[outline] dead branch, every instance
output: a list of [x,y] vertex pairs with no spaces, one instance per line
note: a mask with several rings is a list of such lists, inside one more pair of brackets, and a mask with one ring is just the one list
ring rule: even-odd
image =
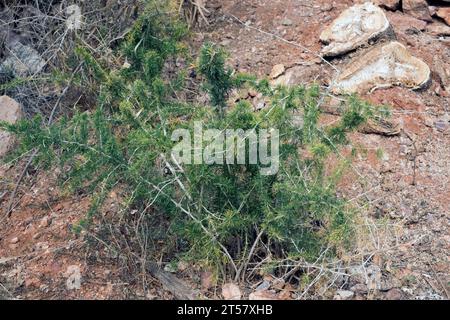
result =
[[206,15],[209,11],[206,9],[205,4],[206,0],[180,0],[179,14],[184,15],[184,17],[190,26],[194,26],[197,22],[198,24],[200,17],[208,26],[209,22],[207,18]]

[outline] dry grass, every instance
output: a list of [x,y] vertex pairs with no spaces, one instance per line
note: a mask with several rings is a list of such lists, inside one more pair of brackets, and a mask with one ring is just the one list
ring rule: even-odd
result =
[[187,22],[191,27],[198,23],[202,23],[209,24],[208,20],[206,16],[208,12],[206,8],[206,4],[207,0],[180,0],[179,9],[180,14],[184,15]]
[[[29,74],[25,77],[12,78],[11,74],[4,73],[0,75],[0,94],[6,94],[17,100],[21,105],[26,116],[30,117],[36,114],[41,114],[48,118],[52,109],[65,84],[59,85],[55,84],[55,70],[60,74],[70,75],[77,66],[72,64],[74,46],[81,44],[88,48],[97,56],[108,57],[121,39],[126,35],[128,28],[138,15],[140,5],[138,0],[127,0],[123,1],[113,0],[74,1],[60,0],[28,1],[15,0],[0,4],[0,59],[11,54],[11,46],[17,41],[36,50],[45,62],[43,70],[37,74]],[[69,90],[70,101],[65,101],[65,107],[70,109],[83,97],[75,90]]]

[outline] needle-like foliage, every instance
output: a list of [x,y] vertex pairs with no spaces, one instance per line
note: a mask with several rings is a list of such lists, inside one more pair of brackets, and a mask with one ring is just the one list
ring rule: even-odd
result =
[[[342,146],[348,144],[347,133],[352,132],[374,115],[374,107],[352,96],[343,104],[341,120],[331,126],[321,126],[320,121],[323,94],[318,86],[271,87],[266,79],[258,80],[248,75],[235,75],[226,65],[226,55],[222,48],[206,43],[200,51],[197,68],[203,79],[203,88],[209,93],[212,105],[195,105],[177,98],[176,85],[165,78],[163,73],[165,62],[177,56],[186,56],[186,47],[182,42],[186,28],[152,2],[142,14],[116,54],[129,63],[129,67],[107,68],[84,47],[76,49],[77,57],[89,79],[83,80],[96,85],[98,103],[94,110],[78,112],[47,127],[39,117],[12,125],[1,122],[0,127],[17,135],[20,141],[19,154],[36,148],[39,152],[36,161],[45,164],[47,168],[60,167],[65,188],[92,194],[92,208],[75,228],[75,232],[91,227],[97,212],[102,210],[103,202],[113,188],[120,186],[126,195],[123,212],[142,212],[150,220],[162,217],[169,223],[149,230],[145,235],[149,240],[161,234],[160,228],[165,228],[167,242],[178,244],[170,247],[169,256],[179,256],[216,267],[226,277],[243,277],[251,263],[261,263],[261,267],[269,266],[273,272],[278,272],[276,261],[295,256],[313,260],[327,247],[331,254],[348,244],[352,233],[352,210],[346,201],[336,195],[336,184],[351,159],[334,162]],[[170,152],[176,142],[171,140],[171,132],[182,127],[193,131],[195,121],[203,121],[205,128],[254,130],[276,128],[280,133],[280,155],[279,172],[269,176],[261,174],[262,164],[202,164],[180,165],[171,158]],[[229,103],[230,90],[244,88],[258,91],[268,101],[265,109],[256,112],[249,102]],[[303,118],[300,125],[294,116]]]

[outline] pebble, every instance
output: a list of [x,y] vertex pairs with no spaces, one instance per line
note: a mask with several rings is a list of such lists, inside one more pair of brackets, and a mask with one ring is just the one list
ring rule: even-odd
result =
[[265,290],[269,289],[270,285],[271,285],[270,282],[266,281],[264,281],[255,289],[258,290]]
[[258,94],[258,92],[256,90],[252,89],[250,89],[248,93],[251,98],[252,96],[252,98],[257,96]]
[[284,73],[285,71],[285,66],[282,64],[278,64],[273,67],[271,72],[269,76],[272,79],[274,79],[278,77]]
[[334,300],[348,300],[354,297],[354,292],[347,290],[338,290],[335,295],[334,298]]
[[49,217],[46,217],[42,218],[42,219],[39,225],[41,228],[45,228],[49,226],[51,222],[50,221],[48,218]]
[[328,12],[333,10],[334,9],[334,5],[332,4],[325,4],[321,6],[320,7],[321,12]]
[[286,18],[282,20],[282,25],[285,26],[291,26],[293,24],[292,20],[291,20],[287,18]]
[[387,300],[402,300],[403,298],[403,294],[401,290],[397,288],[396,288],[389,290],[386,294],[386,296],[385,296]]
[[10,242],[12,244],[17,244],[19,242],[19,238],[17,237],[15,237],[11,239]]
[[441,120],[439,120],[435,122],[435,126],[437,130],[443,132],[444,130],[445,132],[448,127],[448,122]]
[[35,250],[40,251],[46,250],[50,247],[49,246],[48,242],[39,242],[34,245]]

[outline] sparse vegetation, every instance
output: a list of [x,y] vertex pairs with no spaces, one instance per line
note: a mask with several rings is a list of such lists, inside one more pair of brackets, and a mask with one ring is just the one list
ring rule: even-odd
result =
[[[15,153],[22,154],[36,148],[38,152],[35,161],[49,168],[60,167],[62,188],[92,194],[92,205],[85,218],[74,227],[74,233],[90,229],[108,194],[119,185],[126,195],[122,210],[127,219],[144,218],[139,234],[148,242],[160,241],[164,232],[168,259],[191,260],[214,269],[222,279],[248,279],[267,271],[289,279],[300,270],[284,266],[283,261],[301,259],[312,261],[326,252],[326,256],[336,255],[351,243],[354,208],[336,194],[336,184],[350,162],[351,156],[332,164],[330,160],[348,141],[345,136],[376,115],[371,106],[355,97],[349,97],[343,108],[341,120],[334,125],[322,127],[319,122],[322,93],[319,86],[272,87],[266,79],[260,80],[248,75],[235,74],[226,65],[225,51],[214,44],[206,43],[201,50],[196,68],[203,79],[202,88],[210,94],[211,105],[199,105],[178,98],[177,92],[183,85],[184,78],[167,79],[164,72],[165,62],[178,57],[188,60],[184,39],[187,28],[174,17],[155,7],[156,1],[150,2],[115,53],[118,60],[126,61],[129,65],[113,67],[81,43],[75,50],[72,58],[83,65],[83,76],[77,79],[81,87],[85,86],[91,94],[97,93],[97,107],[86,111],[78,110],[47,127],[40,116],[11,125],[2,122],[1,127],[20,137],[20,146]],[[280,132],[280,170],[275,176],[260,175],[261,165],[180,165],[171,159],[170,152],[174,144],[169,133],[181,127],[193,130],[194,121],[201,121],[209,128],[259,129],[278,128]],[[231,89],[250,88],[262,94],[269,102],[266,108],[256,113],[246,101],[235,103],[228,100]],[[303,125],[293,122],[293,115],[302,115]],[[182,76],[188,73],[187,67],[176,72]],[[163,228],[152,221],[167,221]],[[127,212],[140,212],[129,216]],[[151,258],[153,248],[148,249]]]
[[[446,279],[448,268],[447,231],[449,140],[448,98],[450,89],[445,72],[449,64],[445,36],[446,21],[439,17],[446,5],[441,1],[429,1],[434,12],[425,22],[402,10],[406,3],[400,1],[395,8],[354,11],[350,2],[318,0],[306,1],[170,0],[12,0],[0,2],[0,299],[200,299],[360,300],[407,299],[444,299],[449,296]],[[350,49],[346,37],[363,41],[350,51],[329,58],[321,55],[333,46]],[[378,20],[370,18],[375,11],[381,15],[386,36],[369,38]],[[355,19],[334,19],[347,9]],[[323,36],[326,30],[340,37],[327,41]],[[399,54],[382,48],[403,48]],[[355,39],[347,30],[361,31]]]

